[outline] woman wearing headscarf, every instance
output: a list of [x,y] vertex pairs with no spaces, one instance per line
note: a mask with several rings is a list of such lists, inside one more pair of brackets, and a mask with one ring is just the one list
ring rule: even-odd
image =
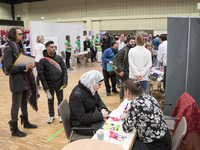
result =
[[[103,76],[99,71],[95,70],[90,70],[92,71],[87,72],[81,76],[81,77],[78,84],[73,90],[71,94],[69,99],[69,103],[71,111],[71,117],[70,115],[71,125],[73,127],[92,127],[96,129],[94,130],[98,130],[103,122],[107,120],[109,111],[101,99],[97,91],[101,87],[103,80]],[[91,131],[86,130],[78,130],[77,133],[86,135],[91,134]]]

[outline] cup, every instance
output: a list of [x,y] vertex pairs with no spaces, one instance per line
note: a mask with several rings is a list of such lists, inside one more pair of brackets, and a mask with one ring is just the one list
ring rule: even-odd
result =
[[104,138],[104,131],[102,130],[98,130],[97,133],[97,138],[98,140],[102,140],[103,142]]

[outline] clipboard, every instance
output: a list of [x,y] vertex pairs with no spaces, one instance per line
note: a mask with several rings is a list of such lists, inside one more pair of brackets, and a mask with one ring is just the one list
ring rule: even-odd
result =
[[16,60],[13,65],[14,66],[25,66],[30,63],[33,63],[35,66],[35,57],[33,56],[28,55],[23,53],[21,53]]

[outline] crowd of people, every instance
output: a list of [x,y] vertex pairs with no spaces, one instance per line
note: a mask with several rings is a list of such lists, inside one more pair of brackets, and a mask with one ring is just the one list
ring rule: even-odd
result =
[[[167,66],[167,35],[163,34],[161,36],[157,36],[153,39],[150,33],[147,38],[138,34],[126,36],[122,33],[118,35],[112,35],[104,34],[101,40],[98,34],[90,39],[87,36],[84,42],[84,50],[90,51],[92,54],[91,60],[95,62],[96,58],[97,47],[101,45],[102,51],[102,73],[96,70],[92,70],[83,74],[79,81],[70,94],[69,103],[71,111],[70,119],[72,127],[92,127],[96,130],[100,129],[101,124],[107,120],[110,112],[99,96],[98,91],[101,87],[103,82],[105,83],[106,95],[110,97],[111,93],[119,94],[121,103],[125,96],[128,100],[132,101],[130,106],[124,110],[126,112],[120,116],[123,121],[123,128],[124,132],[131,132],[134,126],[138,133],[138,138],[132,148],[145,149],[171,149],[171,140],[169,132],[158,103],[154,97],[145,94],[145,91],[149,72],[153,62],[157,59],[162,62],[165,67]],[[37,111],[37,101],[39,97],[38,90],[40,80],[43,88],[48,98],[49,117],[47,123],[51,124],[55,117],[54,106],[54,92],[56,94],[59,105],[63,99],[63,89],[67,87],[68,81],[67,71],[72,70],[69,59],[73,48],[70,42],[70,36],[66,35],[66,42],[64,43],[66,47],[66,60],[65,64],[62,57],[56,54],[54,42],[50,40],[44,44],[44,38],[41,34],[36,38],[37,43],[34,47],[36,53],[35,64],[38,71],[36,80],[32,71],[34,64],[32,63],[22,66],[17,66],[13,65],[15,61],[21,52],[25,52],[22,42],[23,38],[23,34],[21,28],[11,28],[8,33],[8,43],[4,49],[4,69],[8,72],[9,76],[10,89],[12,93],[12,98],[11,119],[9,122],[11,130],[12,136],[23,137],[27,134],[19,130],[18,125],[18,113],[20,106],[22,111],[21,119],[25,128],[37,128],[37,126],[28,121],[27,101]],[[81,51],[80,36],[77,36],[75,50]],[[113,66],[114,59],[117,60],[117,73],[108,69]],[[82,130],[78,130],[77,133],[86,135],[91,134],[91,131]],[[60,122],[62,122],[62,118],[59,116]],[[112,84],[110,87],[109,78]],[[120,87],[120,92],[116,89]],[[78,64],[81,60],[77,59]]]

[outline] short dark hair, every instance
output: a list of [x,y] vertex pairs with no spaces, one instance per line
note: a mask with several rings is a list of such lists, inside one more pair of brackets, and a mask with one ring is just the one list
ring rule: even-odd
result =
[[77,36],[77,39],[81,37],[79,36]]
[[140,96],[144,93],[143,92],[140,82],[141,81],[135,80],[137,79],[129,78],[131,79],[127,79],[123,84],[125,92],[127,89],[130,91],[131,95]]
[[115,45],[117,41],[116,40],[112,40],[114,41],[111,41],[111,47],[113,47],[114,43]]
[[55,44],[54,43],[53,41],[48,41],[45,45],[45,47],[47,47],[51,44]]
[[160,38],[162,41],[166,41],[167,39],[167,34],[162,34],[161,33]]
[[16,41],[16,30],[18,29],[22,31],[22,29],[18,27],[14,27],[10,29],[8,33],[8,39],[11,41]]
[[135,38],[134,37],[130,37],[127,39],[127,43],[128,42],[131,40],[135,40]]
[[121,36],[123,34],[124,36],[124,33],[121,33],[118,35]]

